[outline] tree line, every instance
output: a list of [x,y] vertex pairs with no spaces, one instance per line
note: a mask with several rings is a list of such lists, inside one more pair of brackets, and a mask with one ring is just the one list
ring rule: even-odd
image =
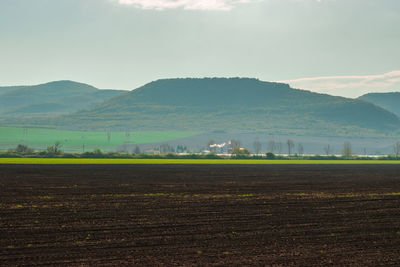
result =
[[274,154],[274,143],[270,142],[268,144],[271,151],[264,154],[260,154],[262,147],[261,143],[257,139],[253,144],[256,153],[252,154],[249,149],[241,147],[240,141],[236,140],[233,143],[234,147],[229,155],[219,155],[214,151],[205,154],[199,153],[195,153],[177,154],[181,151],[186,151],[186,147],[180,145],[173,153],[171,147],[166,146],[161,146],[160,153],[152,154],[142,153],[137,145],[132,153],[122,152],[104,152],[99,149],[78,153],[67,153],[62,150],[62,145],[58,142],[51,146],[48,146],[45,151],[37,151],[25,145],[19,144],[15,149],[11,149],[6,152],[0,152],[0,157],[4,158],[11,157],[54,158],[115,158],[138,159],[247,159],[292,160],[335,160],[346,159],[350,160],[355,159],[367,160],[376,159],[388,160],[400,159],[400,142],[397,142],[393,147],[394,154],[375,158],[364,156],[358,156],[353,153],[350,142],[345,142],[340,156],[333,155],[329,144],[324,149],[326,155],[303,155],[303,146],[300,144],[297,145],[297,153],[294,152],[295,144],[292,140],[288,139],[286,143],[288,151],[288,155]]

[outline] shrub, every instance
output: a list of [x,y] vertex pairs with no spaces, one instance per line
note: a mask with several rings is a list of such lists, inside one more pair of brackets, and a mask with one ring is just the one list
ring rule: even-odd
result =
[[207,154],[203,157],[206,159],[220,159],[220,157],[214,152],[212,152]]
[[266,158],[269,159],[275,159],[276,158],[275,154],[271,153],[273,152],[269,152],[267,153],[266,154]]
[[232,157],[239,158],[246,158],[250,156],[250,151],[248,149],[244,148],[236,147],[238,148],[233,149],[232,153]]

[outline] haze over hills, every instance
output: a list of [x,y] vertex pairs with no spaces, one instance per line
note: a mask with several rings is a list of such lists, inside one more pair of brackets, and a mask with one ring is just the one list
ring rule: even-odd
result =
[[0,112],[3,117],[48,117],[70,113],[82,109],[92,107],[109,99],[120,94],[125,93],[125,91],[111,90],[100,90],[92,86],[86,84],[69,81],[57,81],[39,85],[29,86],[4,87],[0,88]]
[[115,97],[90,109],[57,118],[46,122],[61,127],[73,127],[99,129],[109,128],[116,129],[149,130],[241,131],[256,132],[260,131],[289,134],[315,134],[337,136],[360,136],[392,133],[400,130],[400,119],[392,113],[380,107],[362,100],[338,97],[290,88],[287,84],[264,82],[259,80],[246,78],[205,78],[203,79],[168,79],[156,81],[120,96]]
[[359,99],[364,100],[370,102],[387,110],[395,114],[400,117],[400,92],[393,92],[389,93],[370,93],[359,97]]

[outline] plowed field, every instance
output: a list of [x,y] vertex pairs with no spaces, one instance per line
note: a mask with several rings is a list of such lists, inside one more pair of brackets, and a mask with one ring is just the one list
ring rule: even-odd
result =
[[6,266],[41,265],[81,265],[195,266],[224,266],[245,265],[300,266],[352,265],[359,266],[400,265],[400,165],[184,165],[0,165],[0,265]]

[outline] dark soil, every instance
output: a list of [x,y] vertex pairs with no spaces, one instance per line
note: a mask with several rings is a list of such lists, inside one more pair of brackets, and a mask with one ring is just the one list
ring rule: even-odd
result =
[[78,165],[36,165],[0,165],[0,265],[9,266],[20,265],[84,265],[209,266],[261,265],[284,266],[325,266],[329,265],[384,266],[400,264],[400,165],[359,165],[355,166],[341,165],[228,165]]

